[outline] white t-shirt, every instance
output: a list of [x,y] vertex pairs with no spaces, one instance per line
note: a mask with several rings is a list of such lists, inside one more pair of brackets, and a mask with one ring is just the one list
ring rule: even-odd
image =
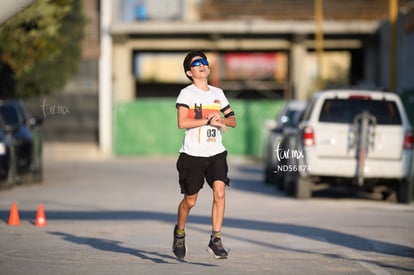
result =
[[[222,89],[209,85],[209,91],[204,91],[199,89],[194,85],[192,84],[182,89],[176,101],[176,107],[183,106],[189,108],[188,117],[199,119],[205,119],[210,113],[215,112],[219,113],[221,111],[223,112],[230,107],[227,99],[224,94]],[[208,125],[199,127],[186,129],[183,144],[179,152],[194,156],[209,157],[220,153],[226,150],[222,143],[222,133],[221,129]]]

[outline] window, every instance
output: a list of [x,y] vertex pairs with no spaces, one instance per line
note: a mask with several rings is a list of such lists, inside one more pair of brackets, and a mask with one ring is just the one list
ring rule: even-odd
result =
[[349,123],[353,123],[355,116],[362,113],[364,111],[368,111],[371,115],[376,116],[377,124],[388,125],[401,125],[401,119],[399,111],[395,102],[383,100],[373,100],[357,99],[353,100],[343,99],[327,99],[323,104],[319,118],[320,122]]

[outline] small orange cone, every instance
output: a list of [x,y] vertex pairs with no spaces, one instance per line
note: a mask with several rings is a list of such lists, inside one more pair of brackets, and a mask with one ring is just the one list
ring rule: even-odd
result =
[[10,214],[9,216],[8,225],[14,225],[12,226],[20,225],[20,220],[18,212],[17,205],[15,202],[13,202],[11,208]]
[[38,205],[38,209],[36,217],[35,226],[45,226],[46,224],[46,219],[43,206],[44,205],[40,204]]

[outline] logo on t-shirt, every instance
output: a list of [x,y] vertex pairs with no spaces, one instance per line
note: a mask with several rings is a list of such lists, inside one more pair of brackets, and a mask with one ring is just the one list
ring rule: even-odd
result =
[[200,105],[198,105],[195,103],[194,105],[195,119],[202,119],[202,105],[200,102]]
[[220,105],[219,103],[209,104],[198,103],[194,103],[189,109],[188,116],[189,118],[200,119],[206,118],[212,113],[219,113],[220,111]]

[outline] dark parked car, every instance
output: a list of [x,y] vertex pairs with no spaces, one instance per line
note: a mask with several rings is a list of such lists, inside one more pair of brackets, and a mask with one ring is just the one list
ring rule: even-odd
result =
[[298,122],[303,111],[306,105],[306,101],[292,100],[285,103],[284,107],[276,119],[276,127],[270,130],[267,139],[265,147],[264,158],[265,167],[264,172],[264,182],[274,184],[280,189],[283,189],[283,173],[276,173],[276,169],[278,165],[282,164],[278,157],[277,153],[278,149],[285,147],[285,141],[288,136],[296,132]]
[[16,160],[15,162],[18,180],[24,183],[37,182],[41,182],[43,177],[42,160],[42,141],[39,127],[43,121],[40,118],[30,117],[25,109],[22,101],[16,100],[4,100],[0,102],[0,113],[3,118],[5,125],[11,129]]

